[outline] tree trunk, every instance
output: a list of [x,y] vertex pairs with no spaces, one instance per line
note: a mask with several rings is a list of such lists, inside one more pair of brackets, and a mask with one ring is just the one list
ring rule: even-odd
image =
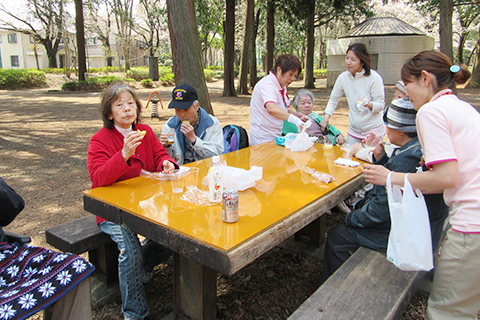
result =
[[200,104],[208,113],[213,115],[213,110],[210,101],[205,79],[201,57],[201,50],[195,16],[193,8],[192,0],[167,0],[168,21],[173,59],[173,67],[176,85],[185,84],[190,84],[197,90]]
[[310,0],[310,9],[308,14],[307,23],[307,43],[305,64],[304,71],[304,82],[305,88],[315,88],[314,81],[313,67],[314,61],[314,30],[315,4],[315,0]]
[[318,56],[319,60],[318,65],[318,69],[322,69],[322,65],[323,51],[323,40],[320,28],[319,29],[319,42],[318,40],[319,48],[319,54]]
[[36,63],[37,67],[37,70],[40,70],[39,60],[37,48],[37,44],[35,43],[34,42],[34,47],[33,47],[35,58]]
[[[86,65],[85,41],[84,32],[84,24],[83,9],[83,5],[82,0],[75,0],[76,16],[76,32],[77,48],[78,52],[77,54],[79,74],[79,81],[85,81],[85,73],[87,72]],[[66,65],[68,62],[66,60]]]
[[224,88],[222,96],[227,97],[232,96],[236,96],[234,80],[235,79],[234,68],[235,46],[235,0],[226,0],[226,17],[224,35],[225,33],[224,48],[225,53],[224,56]]
[[249,94],[248,89],[248,72],[249,50],[251,47],[250,43],[251,39],[251,34],[253,30],[254,8],[254,0],[247,0],[247,4],[245,18],[243,37],[243,43],[241,55],[240,69],[239,78],[239,82],[237,92],[241,94]]
[[476,88],[480,87],[480,24],[479,26],[479,30],[478,37],[475,50],[476,52],[473,64],[473,69],[472,76],[467,86],[467,88]]
[[267,9],[267,28],[266,49],[265,74],[268,75],[269,71],[273,68],[274,52],[274,40],[275,36],[274,21],[274,5],[273,0],[268,0]]
[[452,37],[453,39],[452,30],[452,24],[453,4],[453,0],[440,0],[440,25],[439,29],[440,37],[440,51],[445,54],[453,61],[453,50]]
[[467,41],[468,32],[468,31],[465,33],[462,32],[460,35],[459,42],[457,50],[457,55],[458,63],[460,64],[464,64],[463,50],[464,50],[466,39]]
[[249,60],[250,60],[249,64],[250,68],[250,87],[253,88],[258,81],[257,72],[257,65],[256,44],[256,39],[258,31],[258,27],[260,14],[260,10],[258,8],[257,13],[254,22],[251,34],[250,45],[250,55]]

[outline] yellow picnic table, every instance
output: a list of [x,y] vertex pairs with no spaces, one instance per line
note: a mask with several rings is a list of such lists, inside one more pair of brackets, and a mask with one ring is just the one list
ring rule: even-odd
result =
[[[198,206],[180,199],[181,194],[172,192],[170,181],[162,181],[142,176],[84,192],[84,208],[91,213],[124,226],[135,232],[169,247],[175,252],[174,257],[174,317],[185,315],[193,319],[216,319],[216,272],[231,275],[307,225],[365,185],[360,166],[350,167],[334,164],[334,160],[344,155],[338,146],[326,152],[321,144],[316,144],[306,152],[293,152],[273,142],[269,142],[222,155],[220,160],[229,166],[246,169],[256,166],[263,167],[263,178],[252,188],[239,192],[239,222],[229,224],[222,221],[221,204],[209,206]],[[199,168],[199,189],[208,190],[201,182],[213,162],[210,158],[185,165]],[[305,166],[334,176],[335,180],[328,184],[316,180],[302,170]]]

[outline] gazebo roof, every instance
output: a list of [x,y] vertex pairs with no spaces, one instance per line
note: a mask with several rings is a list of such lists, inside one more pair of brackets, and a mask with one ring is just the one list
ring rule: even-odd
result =
[[380,15],[375,17],[369,18],[354,27],[350,30],[344,35],[339,38],[342,38],[371,36],[398,35],[396,36],[412,35],[425,35],[422,31],[393,16]]

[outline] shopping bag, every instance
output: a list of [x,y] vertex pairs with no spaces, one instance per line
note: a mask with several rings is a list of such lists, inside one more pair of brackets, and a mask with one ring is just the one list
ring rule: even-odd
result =
[[399,185],[392,186],[391,181],[391,172],[387,177],[387,186],[386,184],[391,221],[391,230],[389,236],[387,248],[387,259],[397,266],[400,269],[406,271],[430,271],[433,267],[433,259],[430,224],[428,212],[423,195],[419,189],[413,190],[408,179],[408,174],[405,175],[403,194]]

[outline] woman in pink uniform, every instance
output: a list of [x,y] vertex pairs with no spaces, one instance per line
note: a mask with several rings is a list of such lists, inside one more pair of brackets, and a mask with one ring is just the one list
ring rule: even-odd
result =
[[256,84],[252,94],[250,105],[250,117],[249,142],[251,146],[266,142],[275,140],[276,137],[282,135],[283,122],[286,121],[293,123],[300,129],[304,121],[294,115],[296,113],[293,109],[289,109],[290,103],[287,93],[286,87],[290,85],[296,78],[302,70],[300,61],[295,55],[286,54],[278,57],[272,70]]
[[[446,205],[450,207],[450,220],[451,228],[447,234],[447,239],[442,249],[438,263],[435,267],[434,281],[425,319],[476,319],[480,309],[480,143],[480,114],[469,104],[459,99],[455,94],[455,83],[462,84],[469,79],[470,73],[465,66],[454,65],[446,55],[435,51],[424,51],[407,60],[402,68],[401,75],[407,89],[407,95],[418,112],[416,121],[419,139],[423,148],[424,160],[430,171],[410,174],[408,178],[413,188],[421,189],[425,193],[435,193],[443,190]],[[363,172],[367,182],[384,186],[389,172],[385,167],[365,164]],[[403,185],[405,173],[396,172],[392,174],[392,184]]]

